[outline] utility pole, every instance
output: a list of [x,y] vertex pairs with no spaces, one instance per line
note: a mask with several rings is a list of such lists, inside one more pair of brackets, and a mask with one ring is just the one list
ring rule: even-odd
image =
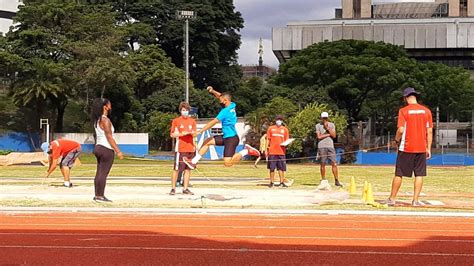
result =
[[189,102],[189,21],[190,19],[194,19],[196,16],[196,12],[187,10],[179,10],[181,11],[177,11],[177,18],[180,19],[184,19],[185,21],[185,38],[184,42],[185,52],[185,100],[188,104]]

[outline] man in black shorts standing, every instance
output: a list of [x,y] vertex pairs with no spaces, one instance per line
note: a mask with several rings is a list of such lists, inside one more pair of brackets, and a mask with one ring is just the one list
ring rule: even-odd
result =
[[318,157],[320,160],[320,165],[321,181],[317,188],[320,190],[330,190],[331,188],[326,177],[326,171],[325,167],[328,160],[331,165],[336,187],[343,187],[339,180],[336,156],[336,152],[334,147],[334,143],[333,139],[336,138],[336,129],[334,123],[329,121],[329,116],[328,112],[321,112],[321,122],[316,125],[316,135],[318,142]]
[[212,127],[220,122],[222,125],[222,129],[223,135],[217,135],[209,138],[204,141],[203,145],[199,150],[198,154],[191,159],[187,157],[183,158],[183,160],[190,169],[195,169],[196,165],[205,153],[206,154],[210,146],[214,145],[219,146],[224,146],[224,164],[226,167],[230,167],[247,155],[256,156],[256,157],[260,156],[260,152],[256,149],[246,144],[244,149],[236,153],[236,149],[240,141],[237,132],[235,125],[237,123],[236,104],[232,100],[231,93],[220,93],[216,91],[210,86],[207,87],[208,92],[214,95],[219,101],[222,107],[223,107],[216,118],[215,118],[194,134],[194,136],[198,135],[212,128]]
[[386,203],[389,205],[395,205],[395,199],[400,187],[402,183],[402,177],[412,177],[413,173],[415,175],[414,188],[414,192],[412,206],[423,206],[424,204],[418,200],[423,184],[423,177],[426,176],[426,160],[431,157],[432,136],[433,132],[432,113],[428,108],[422,105],[418,104],[417,100],[419,93],[413,88],[406,88],[403,93],[404,100],[407,105],[399,110],[398,121],[398,129],[396,134],[395,141],[398,147],[398,152],[395,172],[395,176],[392,182],[392,187],[390,196]]

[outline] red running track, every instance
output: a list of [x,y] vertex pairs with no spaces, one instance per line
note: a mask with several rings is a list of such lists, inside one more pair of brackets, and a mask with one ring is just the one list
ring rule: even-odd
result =
[[424,217],[324,215],[306,215],[286,216],[264,215],[172,215],[102,214],[79,213],[71,214],[60,213],[56,214],[0,214],[0,264],[55,264],[80,265],[141,264],[229,265],[266,264],[347,264],[412,265],[417,264],[474,265],[474,218]]

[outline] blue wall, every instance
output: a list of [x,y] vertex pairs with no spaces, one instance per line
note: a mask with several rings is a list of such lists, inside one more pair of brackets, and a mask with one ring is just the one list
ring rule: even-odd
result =
[[[122,152],[126,155],[131,155],[141,157],[143,157],[148,154],[148,145],[146,144],[118,144],[119,147]],[[94,144],[81,144],[82,153],[83,152],[88,153],[92,153],[94,148]]]
[[[19,152],[30,152],[34,151],[34,147],[32,146],[27,133],[21,132],[11,132],[9,133],[0,134],[0,150],[9,150]],[[33,132],[32,137],[34,142],[37,147],[41,146],[40,145],[40,139],[39,134],[34,134]]]
[[[363,152],[359,151],[357,154],[357,160],[354,164],[365,165],[394,165],[396,162],[397,153],[375,152]],[[455,154],[433,154],[431,159],[428,161],[428,165],[470,165],[470,166],[474,165],[474,155],[469,155],[459,153]]]

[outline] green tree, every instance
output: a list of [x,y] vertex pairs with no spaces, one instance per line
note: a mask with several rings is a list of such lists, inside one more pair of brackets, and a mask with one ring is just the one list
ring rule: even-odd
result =
[[289,129],[292,136],[297,139],[288,147],[290,152],[303,152],[308,155],[309,150],[313,150],[317,148],[316,145],[317,144],[315,127],[320,121],[320,114],[323,112],[328,112],[332,122],[335,124],[338,137],[343,136],[348,125],[348,121],[346,116],[335,110],[331,110],[328,105],[324,104],[310,103],[304,109],[299,112],[290,120]]
[[155,111],[150,116],[148,120],[148,124],[147,131],[149,132],[149,136],[152,144],[152,147],[161,150],[171,150],[171,146],[172,144],[170,134],[171,121],[178,116],[172,113],[166,113]]
[[[105,1],[112,3],[119,14],[118,18],[128,27],[128,39],[131,46],[136,47],[135,43],[144,44],[159,44],[177,67],[181,68],[184,64],[183,45],[183,28],[184,22],[177,19],[176,14],[177,10],[192,10],[197,12],[197,18],[190,21],[189,33],[190,37],[190,71],[192,79],[197,88],[203,88],[208,84],[222,90],[234,91],[238,88],[241,75],[240,68],[237,64],[237,51],[240,46],[240,36],[239,32],[243,27],[243,20],[240,13],[235,11],[232,0],[210,0],[206,1],[192,0],[161,1],[157,0],[122,0],[120,1]],[[154,36],[151,36],[150,29],[154,29]]]

